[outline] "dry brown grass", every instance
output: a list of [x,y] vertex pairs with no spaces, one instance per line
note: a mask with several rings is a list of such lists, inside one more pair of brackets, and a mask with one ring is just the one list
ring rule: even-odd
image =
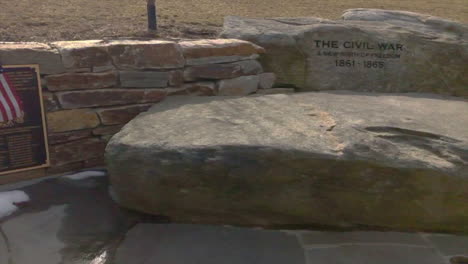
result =
[[[223,17],[227,15],[234,15],[256,17],[314,16],[334,19],[339,18],[344,9],[363,7],[414,11],[447,18],[465,23],[468,23],[468,0],[343,0],[339,1],[327,0],[157,0],[161,31],[163,36],[186,37],[198,37],[213,36],[222,24]],[[9,41],[43,41],[73,39],[87,39],[107,37],[132,36],[140,36],[145,35],[146,21],[146,0],[0,0],[0,40]]]

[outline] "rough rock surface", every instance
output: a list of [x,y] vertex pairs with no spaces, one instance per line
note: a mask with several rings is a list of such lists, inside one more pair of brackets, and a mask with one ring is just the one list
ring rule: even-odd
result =
[[118,107],[101,109],[97,111],[100,119],[103,125],[108,125],[125,124],[136,116],[140,113],[148,110],[151,106],[151,104],[142,104],[138,105],[134,105]]
[[162,89],[103,89],[99,90],[74,91],[57,93],[57,97],[63,109],[68,109],[105,106],[122,105],[134,104],[153,103],[159,102],[165,98],[166,92]]
[[58,51],[45,44],[32,42],[25,43],[5,42],[0,42],[0,64],[5,65],[40,64],[41,68],[40,69],[42,74],[56,74],[65,72],[65,68],[61,61],[61,57]]
[[84,129],[80,130],[77,130],[64,132],[52,133],[48,133],[48,143],[51,145],[55,145],[65,143],[82,139],[91,137],[92,135],[92,130],[90,129]]
[[272,88],[268,89],[259,89],[256,94],[261,94],[265,95],[274,94],[282,94],[295,93],[295,89],[293,88]]
[[276,75],[273,73],[263,73],[259,75],[259,88],[262,89],[268,89],[272,88],[276,80]]
[[169,82],[170,76],[170,72],[148,72],[126,71],[122,71],[120,74],[120,80],[122,87],[131,88],[143,88],[147,87],[152,88],[163,87],[167,87]]
[[42,95],[45,108],[47,112],[51,112],[56,111],[60,109],[60,107],[53,93],[47,92],[43,92]]
[[104,42],[100,40],[85,40],[81,41],[66,41],[54,42],[50,44],[59,50],[64,65],[69,71],[82,72],[90,71],[91,68],[96,67],[104,67],[108,68],[112,66],[112,61],[110,55],[108,54],[107,47],[108,45]]
[[184,58],[180,49],[176,43],[171,41],[154,40],[144,41],[123,40],[119,41],[115,41],[110,43],[108,50],[113,61],[117,68],[122,69],[167,69],[183,67],[185,63]]
[[313,225],[344,226],[368,226],[398,229],[450,231],[468,232],[468,103],[461,99],[415,94],[397,95],[336,92],[332,93],[306,93],[287,95],[270,95],[239,98],[187,97],[171,98],[135,118],[112,138],[106,149],[107,163],[113,185],[122,206],[149,213],[167,215],[177,222],[232,224],[263,226],[309,226]]
[[87,109],[72,109],[70,110],[64,110],[47,113],[47,120],[48,130],[53,133],[56,132],[61,132],[91,128],[97,127],[100,123],[99,119],[97,115],[93,110]]
[[277,73],[277,85],[293,85],[304,90],[350,90],[388,92],[426,92],[468,97],[468,34],[468,25],[458,23],[434,17],[407,12],[370,9],[353,9],[345,12],[343,20],[335,21],[313,18],[288,18],[258,19],[231,17],[225,18],[223,37],[247,40],[265,48],[267,52],[260,59],[266,71]]
[[241,66],[236,64],[215,64],[199,65],[187,68],[184,72],[184,79],[187,81],[193,81],[207,79],[215,80],[236,78],[242,76]]
[[51,162],[53,166],[58,166],[75,162],[79,162],[95,158],[103,157],[103,151],[106,145],[104,141],[97,139],[89,138],[53,146],[50,147]]
[[166,89],[168,97],[169,96],[185,95],[206,96],[215,96],[217,93],[217,91],[215,83],[211,82],[197,82],[193,83],[188,83],[176,88],[170,88]]
[[232,62],[241,60],[245,60],[255,58],[259,53],[263,53],[264,49],[254,44],[242,40],[232,39],[216,39],[212,40],[183,41],[179,43],[186,61],[186,64],[190,66],[195,65]]
[[232,79],[228,79],[219,81],[218,86],[218,95],[223,96],[239,96],[252,94],[258,90],[259,82],[259,76],[255,75],[250,76],[244,76]]
[[48,90],[53,91],[78,90],[89,89],[93,89],[108,88],[117,86],[118,80],[118,76],[117,72],[110,71],[112,72],[94,73],[67,73],[58,75],[54,75],[46,76],[45,78],[47,85]]
[[384,22],[403,27],[412,30],[421,31],[427,34],[432,34],[435,36],[439,36],[442,34],[446,34],[448,38],[457,38],[464,39],[468,38],[466,25],[462,25],[459,23],[433,16],[405,11],[398,11],[374,9],[357,8],[348,10],[345,11],[342,17],[345,20],[368,21],[375,21]]

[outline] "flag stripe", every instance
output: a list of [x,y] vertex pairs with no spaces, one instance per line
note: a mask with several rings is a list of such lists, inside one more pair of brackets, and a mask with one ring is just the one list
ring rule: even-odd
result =
[[15,112],[15,118],[21,117],[22,115],[22,111],[18,102],[18,98],[12,93],[14,93],[10,87],[10,86],[6,78],[6,74],[0,74],[0,81],[3,85],[4,89],[6,92],[9,98]]
[[[4,106],[5,101],[2,91],[1,93],[2,88],[2,84],[0,84],[0,123],[2,123],[8,121],[8,117],[7,112]],[[0,75],[2,74],[0,71]]]
[[[6,112],[2,105],[1,101],[0,104],[0,123],[2,123],[8,121]],[[4,96],[0,94],[0,97]]]
[[8,107],[7,112],[11,113],[11,117],[14,118],[15,113],[14,110],[13,105],[10,98],[7,93],[6,90],[4,82],[2,80],[3,74],[0,74],[0,88],[5,101],[6,102]]
[[2,112],[5,112],[5,120],[3,121],[13,120],[12,112],[10,106],[11,105],[7,102],[7,98],[3,88],[3,84],[1,82],[0,84],[0,108],[2,108]]
[[3,74],[3,75],[6,81],[10,88],[11,92],[12,92],[14,97],[16,98],[16,102],[18,103],[20,110],[21,111],[23,111],[23,107],[21,98],[20,97],[16,91],[14,87],[15,87],[11,81],[11,80],[8,74],[6,73]]

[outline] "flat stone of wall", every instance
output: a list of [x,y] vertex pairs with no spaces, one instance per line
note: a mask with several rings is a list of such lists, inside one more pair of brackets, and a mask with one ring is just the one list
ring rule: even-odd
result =
[[256,60],[265,49],[246,41],[233,39],[215,39],[213,40],[192,40],[178,41],[156,40],[114,40],[64,41],[49,43],[0,43],[0,63],[5,65],[36,64],[40,65],[44,104],[46,112],[51,162],[51,167],[40,173],[36,171],[24,172],[19,178],[12,175],[0,176],[5,182],[65,172],[104,165],[103,153],[107,142],[123,125],[148,108],[170,96],[189,96],[244,95],[259,93],[276,93],[272,88],[275,78],[274,74],[264,73],[261,64]]

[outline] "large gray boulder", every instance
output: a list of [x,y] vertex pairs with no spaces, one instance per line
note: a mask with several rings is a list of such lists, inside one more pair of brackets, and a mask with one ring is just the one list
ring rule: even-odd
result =
[[426,92],[468,97],[468,25],[430,16],[408,12],[371,9],[352,9],[345,12],[342,20],[334,21],[315,18],[285,18],[257,19],[237,17],[226,17],[221,37],[242,39],[253,42],[265,48],[267,52],[260,58],[266,71],[274,72],[278,77],[277,85],[290,85],[300,88],[304,91],[317,90],[345,90],[388,92]]
[[112,184],[122,206],[148,213],[167,215],[177,222],[230,224],[275,227],[325,225],[343,227],[361,226],[400,229],[468,232],[468,102],[458,99],[417,95],[357,94],[346,92],[256,96],[240,98],[185,98],[169,99],[137,117],[112,138],[105,151]]

